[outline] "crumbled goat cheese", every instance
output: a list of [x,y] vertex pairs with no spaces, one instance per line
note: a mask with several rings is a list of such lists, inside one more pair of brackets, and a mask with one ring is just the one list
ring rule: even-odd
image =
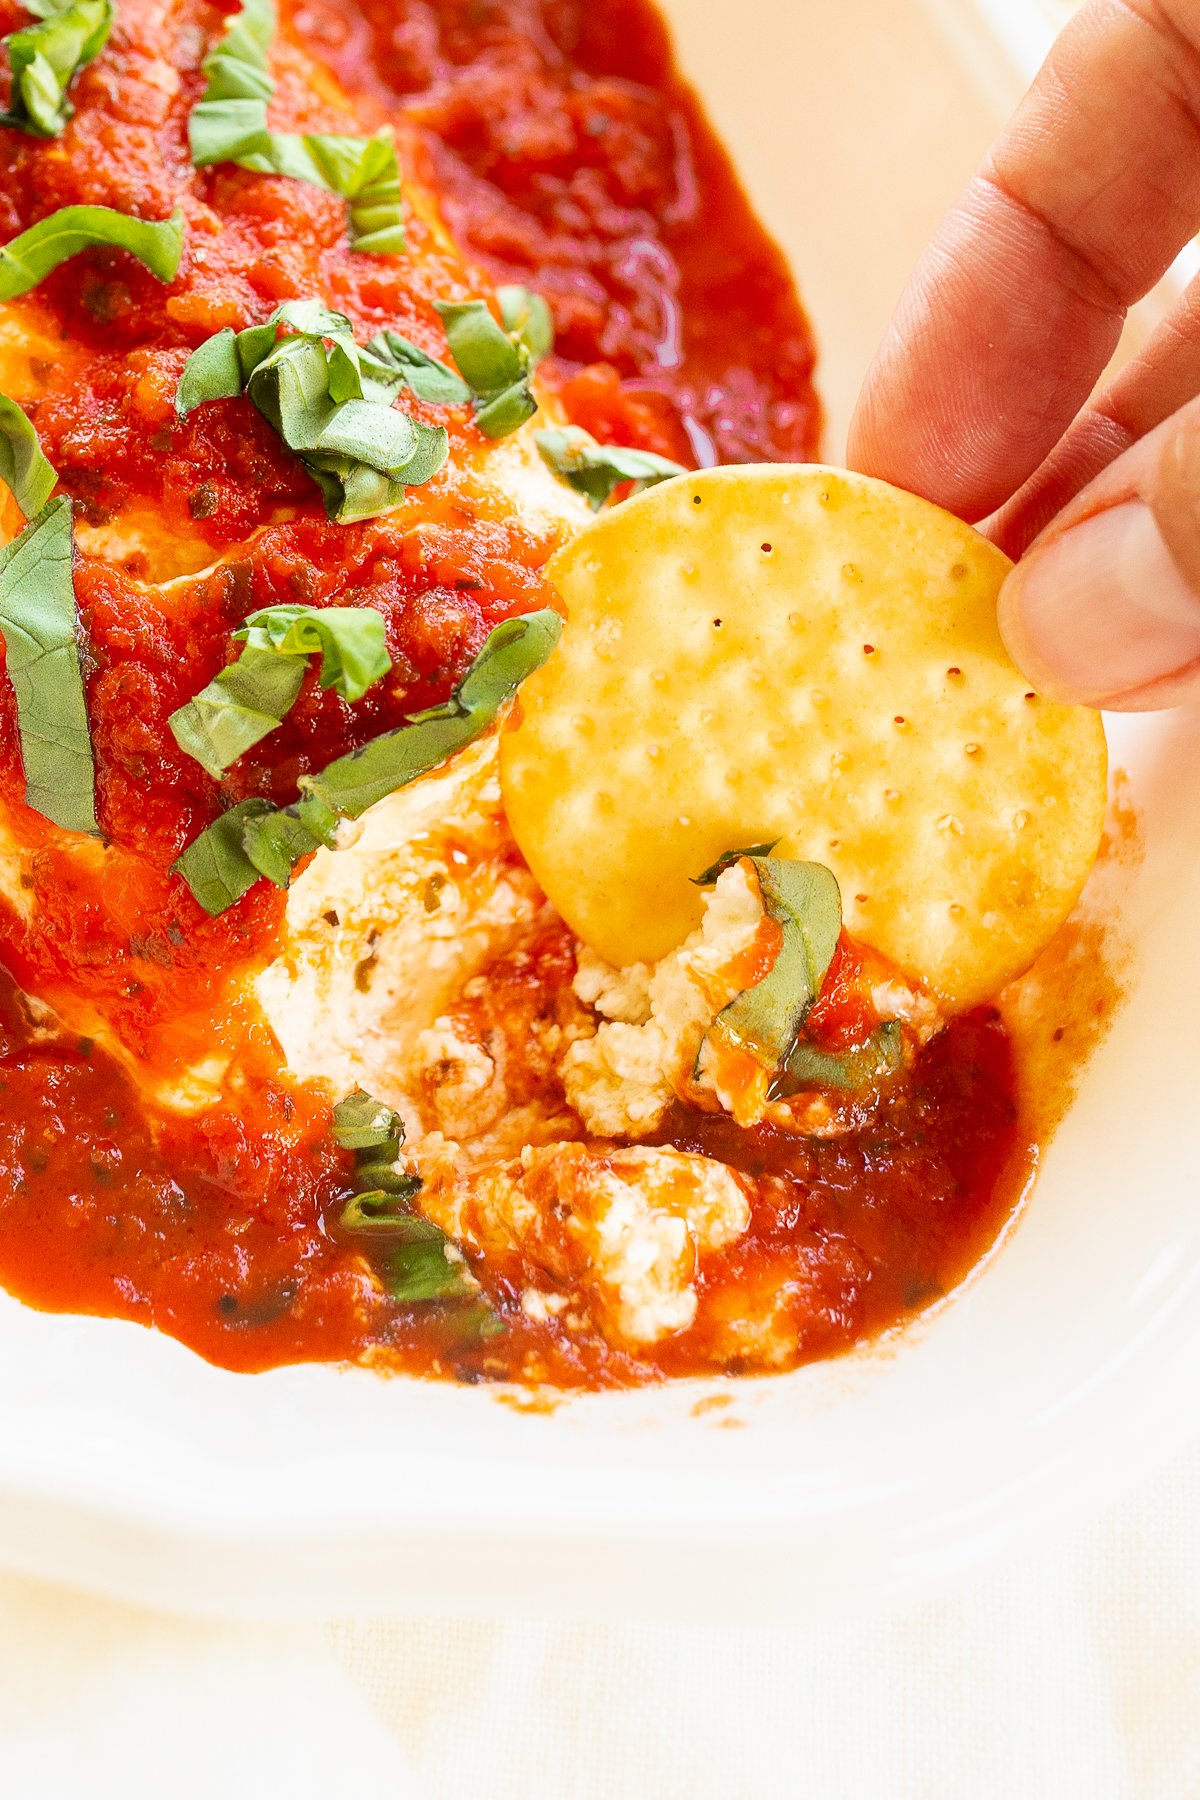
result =
[[513,1250],[586,1298],[595,1323],[610,1341],[631,1346],[653,1343],[692,1324],[698,1307],[695,1283],[698,1258],[735,1242],[748,1228],[751,1208],[739,1176],[707,1158],[667,1149],[633,1147],[607,1152],[574,1142],[529,1149],[506,1165],[472,1169],[443,1145],[437,1155],[429,1138],[418,1159],[426,1178],[422,1207],[450,1233],[487,1254]]
[[700,1042],[715,1016],[745,985],[737,962],[751,946],[764,912],[757,883],[741,863],[724,870],[707,897],[702,925],[649,972],[641,964],[624,971],[610,970],[589,954],[582,955],[574,992],[606,1017],[592,1037],[574,1043],[562,1058],[561,1071],[568,1098],[590,1131],[603,1136],[641,1137],[656,1129],[673,1097],[688,1090]]
[[[446,1016],[469,982],[531,936],[547,905],[529,872],[513,855],[500,801],[494,736],[487,737],[430,775],[403,788],[367,812],[354,847],[319,851],[289,890],[283,947],[257,980],[258,997],[295,1073],[327,1077],[341,1093],[359,1085],[400,1110],[411,1136],[432,1128],[477,1130],[485,1113],[491,1123],[507,1104],[483,1051],[458,1039]],[[443,1063],[451,1064],[449,1084],[425,1079]],[[432,1114],[422,1104],[433,1095]]]

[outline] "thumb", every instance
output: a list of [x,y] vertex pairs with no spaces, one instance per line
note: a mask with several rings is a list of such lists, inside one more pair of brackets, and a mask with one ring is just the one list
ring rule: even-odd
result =
[[1032,684],[1049,697],[1121,710],[1150,710],[1200,699],[1200,397],[1178,411],[1109,466],[1060,513],[1007,578],[1000,596],[999,623],[1008,650]]

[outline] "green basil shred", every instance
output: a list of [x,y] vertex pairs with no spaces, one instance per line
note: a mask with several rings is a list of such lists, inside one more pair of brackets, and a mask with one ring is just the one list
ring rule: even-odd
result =
[[781,946],[771,970],[758,983],[737,995],[719,1014],[703,1040],[695,1063],[698,1072],[711,1039],[739,1045],[772,1074],[771,1097],[783,1097],[815,1087],[854,1091],[897,1071],[903,1058],[902,1033],[899,1021],[884,1021],[864,1043],[836,1053],[803,1039],[802,1027],[826,977],[841,934],[841,901],[836,879],[824,865],[773,857],[774,843],[727,851],[696,879],[696,885],[711,886],[726,868],[747,856],[754,864],[766,913],[781,926]]
[[15,692],[28,805],[65,829],[99,835],[94,801],[95,775],[80,657],[73,577],[72,505],[67,497],[50,500],[0,553],[0,632],[6,647],[7,670]]
[[569,426],[536,433],[536,441],[540,456],[556,477],[586,497],[593,511],[598,511],[617,487],[626,482],[632,483],[631,495],[686,472],[682,465],[650,452],[600,443],[580,427]]
[[0,393],[0,480],[10,489],[17,504],[28,520],[38,512],[50,497],[57,479],[56,472],[43,453],[34,427],[20,406],[8,397]]
[[349,523],[381,515],[399,506],[408,487],[426,482],[445,462],[450,441],[444,428],[425,425],[391,405],[396,392],[411,382],[408,365],[382,336],[361,348],[355,341],[349,320],[314,299],[284,303],[262,324],[238,332],[226,327],[197,348],[186,364],[176,391],[176,411],[184,417],[199,404],[245,393],[322,488],[328,516],[337,523]]
[[[751,854],[766,913],[781,926],[781,945],[772,968],[759,982],[741,992],[721,1010],[707,1035],[733,1043],[747,1050],[765,1068],[775,1073],[782,1067],[819,992],[835,952],[841,929],[841,900],[836,879],[828,868],[816,863]],[[720,859],[707,874],[713,879],[727,859]]]
[[204,909],[215,916],[236,902],[262,877],[286,888],[297,863],[320,847],[335,845],[340,821],[359,817],[370,805],[425,774],[483,733],[525,678],[544,663],[557,643],[562,622],[555,612],[546,609],[505,621],[494,628],[449,699],[300,780],[301,798],[286,808],[276,808],[264,799],[249,798],[223,814],[195,838],[173,865]]
[[25,0],[26,10],[34,14],[38,22],[18,29],[2,40],[8,51],[11,79],[9,108],[0,114],[0,123],[46,139],[60,135],[74,111],[67,92],[76,74],[99,54],[108,38],[115,16],[114,0]]
[[366,607],[312,607],[283,604],[253,612],[232,639],[244,646],[239,656],[167,720],[178,745],[217,778],[248,749],[278,727],[297,700],[310,656],[320,654],[319,682],[324,689],[334,688],[346,701],[357,702],[392,666],[385,645],[385,627],[382,615]]
[[496,320],[486,302],[480,299],[463,302],[435,302],[436,309],[442,318],[450,351],[470,393],[477,428],[486,436],[498,440],[515,430],[538,410],[529,384],[535,366],[553,345],[553,331],[546,302],[524,288],[505,287],[497,295],[505,320],[503,326]]
[[99,247],[125,250],[136,258],[163,283],[173,281],[182,255],[184,224],[182,211],[177,207],[166,221],[146,221],[104,206],[78,205],[58,209],[0,248],[0,302],[30,291],[61,263],[87,249]]
[[274,0],[246,0],[202,65],[208,83],[189,119],[189,142],[193,164],[199,168],[229,161],[254,172],[290,177],[337,194],[348,201],[348,229],[351,247],[362,254],[386,255],[402,253],[406,247],[399,166],[391,133],[385,129],[369,138],[330,134],[275,133],[268,127],[267,108],[276,86],[268,71],[268,54],[277,24]]
[[901,1026],[898,1020],[882,1022],[865,1042],[840,1052],[829,1051],[802,1040],[794,1044],[785,1059],[772,1090],[773,1094],[784,1096],[815,1087],[856,1090],[896,1072],[901,1065],[903,1051]]
[[479,1285],[458,1249],[435,1223],[412,1212],[409,1204],[423,1186],[418,1176],[396,1170],[395,1161],[404,1140],[404,1124],[397,1112],[359,1087],[335,1106],[333,1134],[339,1145],[355,1153],[355,1184],[359,1190],[341,1211],[338,1228],[352,1237],[359,1237],[386,1291],[393,1299],[411,1304],[471,1301],[470,1309],[456,1309],[470,1330],[486,1336],[504,1328],[497,1314],[481,1299]]

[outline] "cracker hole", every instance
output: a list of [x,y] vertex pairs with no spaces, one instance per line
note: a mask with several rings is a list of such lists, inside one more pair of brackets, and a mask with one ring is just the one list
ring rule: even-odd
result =
[[947,671],[947,676],[952,679],[957,678],[961,678],[962,674],[962,669],[956,666],[951,666]]
[[763,542],[760,546],[762,553],[768,555],[772,553],[773,547],[771,543],[767,542]]
[[867,656],[871,656],[875,654],[875,649],[873,645],[867,644],[862,645],[863,654]]
[[693,494],[693,504],[697,506],[702,505],[702,496],[698,494]]
[[964,579],[968,573],[968,569],[966,564],[962,562],[957,562],[952,567],[950,572],[953,579],[960,580]]

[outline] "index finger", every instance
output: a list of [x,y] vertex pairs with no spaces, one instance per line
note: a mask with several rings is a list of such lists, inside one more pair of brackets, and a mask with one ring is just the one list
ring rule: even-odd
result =
[[966,518],[979,519],[1001,505],[1043,460],[1082,406],[1118,341],[1127,308],[1153,286],[1200,223],[1200,0],[1091,0],[1058,41],[1010,125],[935,236],[917,266],[867,378],[850,431],[849,465],[916,491]]

